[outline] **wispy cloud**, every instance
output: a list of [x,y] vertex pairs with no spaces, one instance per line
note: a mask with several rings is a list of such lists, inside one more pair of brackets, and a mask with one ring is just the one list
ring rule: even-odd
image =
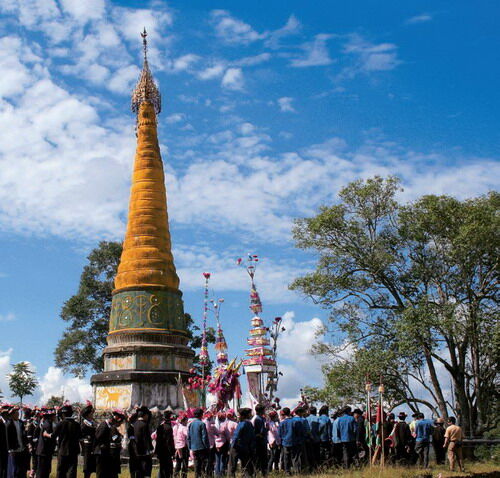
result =
[[217,37],[229,45],[245,45],[265,38],[266,34],[260,34],[252,28],[252,26],[234,17],[227,10],[213,10],[210,15],[212,24],[214,28]]
[[279,29],[269,32],[265,44],[268,48],[275,49],[279,49],[282,45],[282,40],[290,36],[296,35],[300,32],[302,27],[300,22],[294,15],[290,15],[285,25]]
[[374,43],[369,41],[357,33],[352,33],[349,37],[348,41],[343,45],[343,53],[352,58],[353,63],[342,70],[339,76],[339,79],[352,78],[361,73],[369,73],[392,70],[398,66],[401,62],[398,57],[396,44],[390,43]]
[[277,100],[280,111],[285,112],[296,112],[295,108],[293,106],[293,98],[291,97],[282,97]]
[[323,66],[332,64],[334,62],[330,57],[327,42],[333,36],[328,34],[317,34],[312,42],[308,42],[302,45],[303,55],[292,59],[290,63],[293,67],[301,67]]
[[16,319],[16,315],[13,313],[8,313],[4,314],[0,314],[0,322],[8,322],[15,321]]
[[406,24],[414,24],[425,23],[433,20],[433,15],[432,15],[428,13],[422,13],[424,14],[417,15],[410,18],[405,21]]

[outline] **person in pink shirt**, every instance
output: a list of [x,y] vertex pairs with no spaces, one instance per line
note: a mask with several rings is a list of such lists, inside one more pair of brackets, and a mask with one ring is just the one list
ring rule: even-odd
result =
[[228,459],[229,455],[230,435],[228,429],[227,430],[228,421],[224,412],[220,412],[217,414],[218,428],[218,435],[215,440],[215,475],[218,477],[222,476],[226,474]]
[[279,467],[281,451],[281,439],[279,435],[279,423],[278,414],[276,410],[271,410],[268,415],[269,419],[267,424],[268,428],[268,444],[270,451],[268,466],[268,472],[275,471],[279,471]]
[[189,455],[189,451],[187,442],[188,430],[187,424],[188,422],[188,417],[184,414],[180,414],[177,421],[173,427],[173,432],[175,452],[174,459],[175,457],[175,475],[179,478],[187,478]]
[[215,445],[215,441],[219,433],[217,428],[215,424],[215,419],[213,413],[209,411],[205,412],[203,423],[205,423],[207,431],[210,447],[207,465],[206,474],[209,477],[213,475],[215,462],[215,453],[216,449]]
[[238,425],[235,412],[233,409],[229,409],[226,413],[226,419],[227,417],[226,424],[227,422],[226,427],[228,435],[228,443],[230,443],[234,434],[235,431]]

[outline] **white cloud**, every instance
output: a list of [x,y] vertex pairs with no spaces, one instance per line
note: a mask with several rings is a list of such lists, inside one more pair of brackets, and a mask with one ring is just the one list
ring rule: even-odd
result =
[[182,56],[175,59],[173,63],[173,69],[176,71],[183,71],[187,70],[195,63],[200,60],[201,57],[197,55],[193,54],[187,54]]
[[343,49],[344,53],[351,55],[354,59],[354,65],[348,67],[343,70],[340,76],[342,77],[351,78],[355,76],[359,73],[370,73],[378,71],[387,71],[395,68],[402,62],[398,59],[397,52],[397,46],[392,43],[384,43],[376,44],[368,41],[358,34],[352,34]]
[[39,403],[43,404],[54,395],[59,397],[64,396],[64,399],[73,402],[84,402],[92,399],[92,388],[87,380],[74,377],[68,377],[64,375],[61,369],[51,366],[45,374],[40,380],[40,387],[41,393],[39,399]]
[[278,396],[282,397],[282,406],[297,406],[297,399],[300,395],[300,388],[307,386],[319,386],[322,381],[321,361],[311,354],[311,347],[323,337],[317,336],[317,332],[324,323],[318,318],[302,321],[297,320],[293,311],[284,312],[282,317],[285,330],[281,335],[278,341],[278,359],[279,369],[283,374],[279,381]]
[[285,112],[296,112],[296,111],[292,104],[294,98],[290,97],[282,97],[277,100],[279,105],[280,111]]
[[63,11],[69,14],[78,22],[84,23],[90,20],[100,19],[104,15],[105,9],[105,4],[104,0],[87,0],[83,1],[79,0],[62,0],[60,1]]
[[220,77],[223,75],[225,68],[225,64],[223,63],[217,63],[213,65],[208,67],[197,73],[198,78],[202,80],[208,80]]
[[431,21],[432,21],[433,17],[432,15],[427,13],[422,13],[424,14],[417,15],[410,18],[406,20],[405,24],[412,24],[425,23]]
[[140,73],[140,69],[135,65],[130,65],[125,67],[121,68],[115,72],[109,81],[108,88],[112,91],[116,93],[122,94],[129,95],[134,85],[137,81],[139,77]]
[[221,84],[224,87],[231,90],[236,90],[241,91],[244,86],[244,80],[243,73],[241,68],[228,68],[224,74]]
[[13,313],[10,312],[5,314],[0,314],[0,322],[10,322],[16,320],[16,315]]
[[13,350],[11,348],[5,351],[0,350],[0,390],[5,400],[7,401],[10,394],[8,383],[7,375],[11,370],[12,356]]
[[312,42],[306,43],[301,47],[305,54],[301,57],[292,59],[290,64],[294,67],[301,67],[322,66],[329,65],[334,62],[330,57],[328,49],[327,42],[333,36],[328,34],[318,34]]
[[213,10],[211,13],[211,21],[217,36],[223,41],[228,44],[237,45],[245,45],[264,38],[264,35],[257,32],[248,24],[231,16],[229,12],[225,10]]
[[297,18],[292,14],[288,19],[285,25],[279,29],[276,30],[269,33],[268,37],[266,40],[266,46],[273,49],[277,49],[281,47],[281,40],[289,36],[295,35],[299,33],[301,29],[301,24]]
[[[178,274],[181,278],[181,288],[185,291],[189,290],[198,291],[204,286],[204,280],[201,271],[208,271],[212,273],[211,281],[211,287],[218,291],[229,291],[248,292],[250,287],[248,277],[244,270],[236,265],[236,259],[241,256],[244,251],[231,248],[221,253],[202,245],[194,246],[179,246],[174,248],[174,253]],[[256,276],[256,284],[264,304],[294,303],[303,299],[297,294],[288,289],[288,283],[296,274],[297,267],[301,267],[305,271],[308,265],[297,264],[292,260],[270,260],[266,258],[260,262]]]
[[164,121],[168,124],[172,124],[180,122],[184,120],[185,118],[185,114],[183,113],[175,113],[166,117]]
[[264,53],[253,56],[247,57],[242,58],[239,60],[232,62],[232,65],[239,66],[254,66],[268,61],[271,59],[271,55],[268,53]]

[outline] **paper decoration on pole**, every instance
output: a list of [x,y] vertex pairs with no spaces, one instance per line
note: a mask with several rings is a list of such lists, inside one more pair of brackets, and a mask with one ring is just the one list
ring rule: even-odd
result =
[[208,306],[209,301],[208,296],[209,295],[208,288],[209,280],[212,275],[208,272],[204,272],[203,275],[205,279],[204,298],[203,313],[202,336],[201,344],[201,348],[199,356],[199,362],[202,367],[202,374],[204,377],[205,368],[209,363],[208,347],[207,340],[207,328]]
[[215,346],[217,363],[219,366],[228,364],[227,343],[224,336],[220,319],[220,313],[222,305],[224,302],[223,298],[216,300],[212,300],[212,304],[217,325],[217,332]]
[[249,387],[249,393],[251,401],[258,401],[270,406],[270,401],[268,396],[264,392],[266,382],[265,378],[276,373],[276,361],[270,348],[269,329],[264,326],[264,322],[260,316],[263,310],[262,303],[255,282],[255,276],[259,260],[257,255],[248,254],[246,262],[241,258],[236,261],[237,265],[244,267],[250,279],[250,309],[253,314],[251,321],[251,327],[247,341],[249,348],[245,350],[247,356],[243,361]]

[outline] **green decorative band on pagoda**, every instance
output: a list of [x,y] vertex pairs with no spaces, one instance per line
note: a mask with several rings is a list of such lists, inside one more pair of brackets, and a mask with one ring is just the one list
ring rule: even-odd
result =
[[156,289],[158,290],[131,290],[121,291],[113,295],[110,322],[110,333],[122,330],[131,329],[162,329],[168,331],[187,331],[182,299],[179,293],[168,290]]

